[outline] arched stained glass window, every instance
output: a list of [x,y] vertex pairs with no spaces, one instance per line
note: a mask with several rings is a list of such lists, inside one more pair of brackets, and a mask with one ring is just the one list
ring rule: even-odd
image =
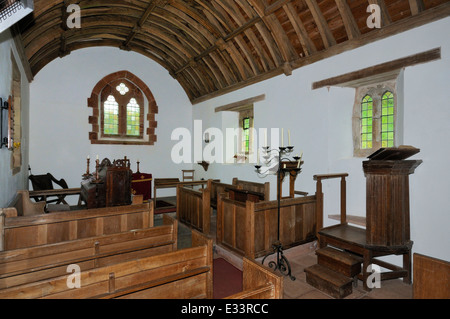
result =
[[370,95],[366,95],[363,99],[361,105],[361,149],[368,149],[372,148],[373,140],[373,100]]
[[394,147],[394,96],[392,92],[388,91],[383,94],[381,104],[382,105],[381,110],[381,139],[382,147]]
[[113,135],[118,134],[119,130],[119,105],[113,95],[109,95],[107,99],[104,103],[103,109],[104,111],[104,134],[109,135]]
[[127,135],[134,136],[139,136],[140,132],[140,107],[135,98],[131,98],[128,104],[127,105]]
[[102,137],[113,138],[143,138],[143,128],[144,100],[142,92],[138,87],[131,82],[124,79],[113,81],[103,88],[102,93],[103,108],[102,112],[103,120],[102,124]]
[[88,107],[92,108],[92,115],[89,116],[89,122],[92,126],[92,131],[89,132],[89,138],[92,144],[142,145],[153,145],[157,140],[156,130],[157,126],[156,115],[159,111],[154,97],[148,86],[140,79],[129,71],[121,70],[104,76],[92,89],[91,96],[87,99],[88,103]]

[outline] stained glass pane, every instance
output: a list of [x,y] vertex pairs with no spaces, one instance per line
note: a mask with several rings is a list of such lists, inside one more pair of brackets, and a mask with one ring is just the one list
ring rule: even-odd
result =
[[118,124],[119,122],[119,106],[115,99],[111,94],[104,103],[104,134],[113,135],[117,135],[119,126]]
[[140,107],[136,100],[133,97],[127,105],[127,135],[134,136],[139,136],[140,134]]
[[373,113],[373,99],[367,94],[363,99],[361,105],[361,149],[367,149],[372,148],[372,129],[373,129],[372,125],[373,121],[372,117]]
[[249,147],[250,143],[249,144],[250,138],[250,118],[244,118],[243,121],[242,126],[243,130],[242,141],[242,151],[246,153],[250,152],[249,151]]
[[394,147],[394,96],[392,92],[388,91],[382,96],[382,115],[381,119],[382,123],[382,129],[381,133],[382,141],[382,147]]
[[116,87],[116,90],[122,95],[124,95],[129,92],[129,88],[123,83],[122,83]]

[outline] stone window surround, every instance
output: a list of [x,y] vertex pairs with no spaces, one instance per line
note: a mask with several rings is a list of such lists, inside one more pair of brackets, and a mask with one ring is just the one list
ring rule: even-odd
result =
[[[118,71],[102,78],[94,87],[90,96],[87,100],[87,106],[93,109],[92,114],[89,118],[89,122],[92,126],[92,131],[88,133],[91,144],[108,144],[131,145],[154,145],[157,140],[156,130],[157,126],[157,122],[155,119],[156,114],[158,114],[158,107],[152,93],[146,84],[135,75],[128,71]],[[147,99],[148,105],[148,110],[147,119],[148,123],[147,134],[148,138],[140,141],[125,139],[103,139],[99,138],[101,134],[100,130],[99,117],[101,116],[100,107],[101,93],[104,87],[106,87],[110,83],[121,79],[124,79],[132,83],[141,89],[141,90]]]

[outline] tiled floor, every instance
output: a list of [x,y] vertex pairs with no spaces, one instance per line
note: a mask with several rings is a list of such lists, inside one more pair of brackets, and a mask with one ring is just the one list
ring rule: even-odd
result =
[[[332,299],[332,297],[309,285],[306,281],[304,269],[316,263],[317,259],[315,253],[316,243],[314,242],[286,250],[284,253],[291,266],[292,274],[297,278],[293,281],[284,276],[284,299]],[[358,280],[358,286],[353,288],[353,293],[344,299],[412,299],[412,285],[404,284],[400,279],[381,281],[381,288],[376,288],[369,292],[365,291],[362,286],[362,282]],[[214,250],[215,256],[224,258],[238,268],[242,270],[242,258],[220,247],[215,245]],[[186,226],[179,222],[178,237],[178,249],[190,247],[191,243],[190,238],[191,230]],[[157,214],[155,217],[155,225],[158,225],[160,218]],[[265,261],[265,266],[269,262],[271,257]],[[215,233],[209,235],[215,239]],[[215,230],[215,227],[210,228]]]

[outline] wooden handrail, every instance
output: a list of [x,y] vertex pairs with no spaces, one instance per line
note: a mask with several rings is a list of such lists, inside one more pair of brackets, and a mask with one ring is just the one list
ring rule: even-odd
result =
[[338,173],[334,174],[321,174],[315,175],[314,174],[313,179],[317,181],[325,179],[342,178],[348,177],[348,173]]
[[336,173],[334,174],[324,174],[314,175],[313,178],[317,181],[316,186],[316,200],[317,198],[316,207],[316,214],[317,219],[316,232],[318,233],[323,227],[323,199],[322,184],[322,180],[339,178],[341,179],[340,192],[340,218],[341,224],[347,224],[346,209],[346,182],[345,178],[350,174],[346,173]]

